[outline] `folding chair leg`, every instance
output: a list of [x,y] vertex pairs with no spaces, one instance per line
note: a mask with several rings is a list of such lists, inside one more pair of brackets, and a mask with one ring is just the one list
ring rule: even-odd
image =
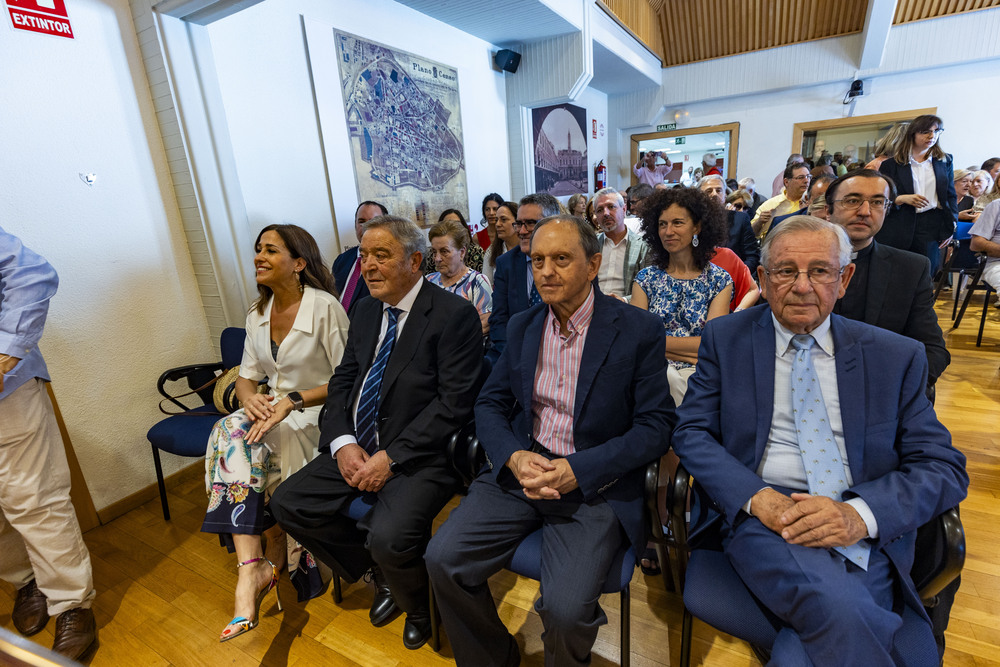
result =
[[952,327],[953,330],[958,328],[962,320],[973,295],[974,289],[979,281],[974,278],[970,282],[968,289],[957,316],[954,320]]
[[985,292],[984,301],[976,344],[977,348],[981,346],[985,322],[990,305],[990,295],[992,292],[991,286],[990,288],[986,282],[987,288]]
[[169,509],[164,480],[159,452],[157,448],[151,444],[154,461],[156,475],[164,520],[169,522],[170,518]]
[[681,640],[680,667],[689,667],[691,650],[693,617],[685,606],[683,613]]
[[630,586],[626,586],[621,592],[620,597],[620,621],[621,625],[620,634],[620,663],[622,667],[630,667]]
[[336,604],[340,604],[342,601],[342,595],[341,580],[338,574],[333,573],[333,598]]

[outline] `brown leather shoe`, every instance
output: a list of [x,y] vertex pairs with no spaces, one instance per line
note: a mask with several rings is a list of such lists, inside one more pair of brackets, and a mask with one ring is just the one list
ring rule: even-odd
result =
[[34,579],[17,591],[12,616],[12,621],[16,628],[22,635],[31,636],[41,631],[47,624],[49,617],[47,610],[47,598],[37,587]]
[[51,650],[73,660],[79,659],[95,641],[97,636],[95,618],[91,609],[78,608],[65,611],[57,617],[55,639]]

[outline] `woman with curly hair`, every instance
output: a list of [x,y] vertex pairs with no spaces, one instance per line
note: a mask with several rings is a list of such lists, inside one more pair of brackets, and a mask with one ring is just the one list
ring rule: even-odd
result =
[[653,264],[641,270],[636,277],[632,293],[632,304],[660,315],[666,332],[666,354],[671,392],[676,404],[680,404],[686,390],[687,380],[694,371],[702,331],[707,321],[728,313],[733,289],[733,280],[723,268],[711,263],[716,247],[725,245],[728,233],[724,210],[712,198],[696,189],[674,188],[658,191],[643,201],[642,235],[649,247]]

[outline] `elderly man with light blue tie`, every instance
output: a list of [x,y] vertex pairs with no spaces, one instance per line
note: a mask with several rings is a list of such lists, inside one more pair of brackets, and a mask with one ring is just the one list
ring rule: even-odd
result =
[[[746,586],[782,623],[772,650],[773,665],[936,665],[937,651],[929,622],[910,577],[917,528],[963,500],[968,484],[964,456],[954,448],[925,395],[927,361],[923,346],[917,341],[830,313],[853,277],[850,242],[842,227],[814,217],[791,217],[765,238],[758,275],[767,304],[709,322],[703,334],[698,365],[679,413],[672,446],[703,491],[692,511],[691,543],[696,547],[712,527],[719,534],[723,551]],[[893,639],[906,622],[913,642],[898,647]]]

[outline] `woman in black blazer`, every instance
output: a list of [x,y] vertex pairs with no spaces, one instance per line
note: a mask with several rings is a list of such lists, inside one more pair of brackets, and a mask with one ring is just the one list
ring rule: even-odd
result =
[[932,276],[938,265],[940,256],[939,243],[953,235],[958,211],[953,176],[952,156],[944,152],[938,142],[940,134],[944,130],[942,119],[933,115],[923,115],[916,118],[908,125],[904,137],[897,145],[893,158],[885,160],[879,167],[880,172],[892,178],[897,187],[898,194],[881,230],[875,237],[879,243],[929,256]]

